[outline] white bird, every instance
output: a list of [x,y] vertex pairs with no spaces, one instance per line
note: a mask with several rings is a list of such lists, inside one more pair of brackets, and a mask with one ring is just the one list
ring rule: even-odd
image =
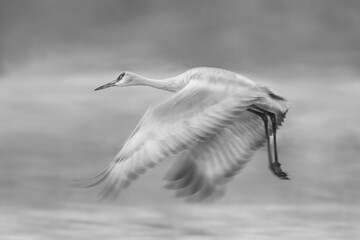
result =
[[[136,85],[145,85],[176,93],[156,106],[150,107],[139,122],[135,129],[108,167],[95,176],[86,179],[84,187],[91,187],[101,183],[105,184],[102,196],[116,196],[134,180],[139,176],[162,161],[174,157],[176,162],[165,178],[167,182],[165,187],[176,191],[175,196],[183,197],[191,201],[198,201],[215,198],[222,195],[225,184],[246,165],[254,153],[258,149],[266,142],[268,153],[269,166],[272,172],[281,179],[289,179],[287,174],[281,169],[277,154],[276,137],[276,130],[282,123],[289,108],[288,102],[283,97],[266,87],[255,83],[242,75],[230,71],[214,68],[203,67],[191,69],[177,76],[161,80],[150,79],[130,72],[124,72],[116,80],[95,89],[98,90],[114,86],[121,87]],[[273,136],[274,152],[274,161],[270,144],[270,136]]]

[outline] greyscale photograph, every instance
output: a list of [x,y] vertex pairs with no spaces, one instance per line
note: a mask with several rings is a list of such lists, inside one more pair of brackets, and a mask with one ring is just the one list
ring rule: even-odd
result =
[[360,0],[223,0],[0,0],[0,240],[7,240],[232,240],[330,240],[360,240]]

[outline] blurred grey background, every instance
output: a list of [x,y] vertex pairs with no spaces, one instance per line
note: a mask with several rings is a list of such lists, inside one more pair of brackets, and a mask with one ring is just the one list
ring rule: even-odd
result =
[[[101,0],[58,1],[50,0],[0,0],[0,234],[3,239],[82,239],[122,237],[126,239],[236,239],[243,237],[249,239],[319,239],[358,239],[360,232],[360,190],[360,110],[360,2],[356,0],[272,0],[225,1],[185,0],[180,1],[150,0]],[[196,66],[220,67],[241,73],[282,93],[288,98],[292,106],[285,123],[279,133],[279,151],[283,168],[291,175],[292,181],[281,181],[273,176],[267,168],[266,151],[262,150],[256,153],[252,161],[229,185],[226,196],[216,203],[191,205],[172,197],[172,193],[163,189],[162,177],[171,164],[170,160],[140,178],[114,202],[97,202],[97,189],[81,190],[69,187],[72,180],[93,174],[105,166],[117,152],[148,106],[170,95],[159,90],[137,87],[93,92],[93,89],[116,78],[122,71],[131,71],[154,78],[169,77]]]

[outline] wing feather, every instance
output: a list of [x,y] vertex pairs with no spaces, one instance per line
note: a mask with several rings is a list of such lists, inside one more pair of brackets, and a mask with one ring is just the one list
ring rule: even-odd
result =
[[[258,101],[263,96],[257,92],[246,91],[242,94],[230,95],[223,91],[214,91],[214,88],[208,88],[204,85],[194,80],[179,92],[157,106],[150,108],[142,118],[133,132],[107,169],[95,176],[88,184],[84,184],[85,188],[105,182],[103,196],[108,196],[115,191],[116,195],[130,184],[130,182],[169,156],[181,153],[202,144],[202,148],[212,152],[208,157],[215,164],[217,169],[227,169],[231,167],[230,163],[224,164],[227,158],[223,152],[219,152],[219,162],[211,157],[216,153],[211,149],[219,149],[220,142],[214,136],[219,133],[251,105]],[[201,156],[205,153],[200,149],[199,153],[192,152],[191,161],[187,161],[184,168],[176,171],[175,177],[170,178],[172,182],[181,181],[183,183],[170,184],[169,188],[181,189],[185,185],[186,191],[181,190],[180,196],[186,196],[201,191],[204,196],[213,195],[214,190],[209,182],[210,176],[206,176],[197,167],[193,172],[187,173],[188,167],[196,165],[194,156]],[[205,148],[208,139],[213,139],[211,143],[212,148]],[[204,165],[209,160],[203,159]],[[220,174],[214,171],[213,175]]]
[[[246,164],[250,159],[255,151],[263,145],[266,139],[265,135],[263,122],[261,118],[249,112],[243,111],[232,123],[221,129],[219,133],[198,144],[195,148],[189,150],[181,155],[180,158],[169,173],[170,179],[173,172],[177,173],[177,177],[186,179],[185,184],[175,184],[170,181],[167,185],[170,185],[172,190],[177,192],[175,196],[183,197],[190,201],[200,201],[206,199],[210,199],[224,192],[224,184],[230,181]],[[186,175],[180,175],[190,170],[188,169],[193,167],[192,172],[197,172],[197,176],[202,181],[196,180],[196,188],[193,188],[193,179]],[[190,187],[192,191],[184,190]],[[179,173],[176,169],[182,169]],[[198,186],[201,182],[202,186]]]

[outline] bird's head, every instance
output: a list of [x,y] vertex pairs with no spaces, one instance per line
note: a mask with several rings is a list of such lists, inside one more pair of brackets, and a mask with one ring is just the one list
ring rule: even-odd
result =
[[118,87],[122,87],[134,85],[137,83],[135,83],[136,79],[136,75],[130,72],[124,72],[120,74],[117,79],[101,86],[95,89],[94,91],[101,90],[107,88],[116,86]]

